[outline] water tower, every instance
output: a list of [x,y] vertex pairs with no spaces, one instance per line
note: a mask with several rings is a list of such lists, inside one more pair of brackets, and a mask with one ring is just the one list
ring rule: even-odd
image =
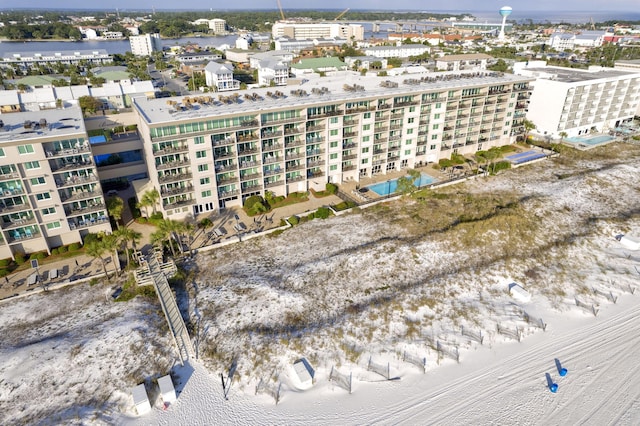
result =
[[505,35],[504,31],[507,17],[512,13],[512,8],[509,6],[503,6],[499,11],[499,12],[502,17],[502,22],[500,32],[498,38],[500,40],[504,40]]

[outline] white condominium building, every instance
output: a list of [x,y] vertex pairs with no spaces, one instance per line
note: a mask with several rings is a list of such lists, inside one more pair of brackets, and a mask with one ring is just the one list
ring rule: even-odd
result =
[[31,253],[50,250],[56,247],[82,241],[82,236],[90,232],[111,231],[104,199],[92,155],[80,108],[75,107],[67,109],[0,114],[0,224],[2,231],[0,238],[0,258],[14,258],[16,253]]
[[162,51],[162,45],[160,35],[156,33],[157,34],[146,34],[135,36],[130,36],[129,41],[130,39],[131,52],[136,56],[147,56],[151,55],[155,51]]
[[339,37],[349,40],[364,40],[364,29],[362,25],[356,24],[348,24],[331,22],[309,23],[278,21],[272,27],[272,37],[275,39],[285,36],[294,39],[304,40],[307,39],[333,38]]
[[589,70],[545,66],[544,62],[531,62],[527,63],[517,63],[514,67],[514,72],[521,75],[536,78],[533,92],[528,109],[527,118],[535,124],[538,132],[559,138],[561,132],[565,132],[569,137],[587,134],[591,132],[607,132],[619,126],[620,123],[633,119],[640,102],[640,72],[623,71],[607,68],[594,67]]
[[281,195],[310,189],[323,190],[327,182],[338,183],[418,166],[450,157],[452,153],[467,154],[512,142],[521,134],[526,105],[530,95],[530,78],[491,72],[475,72],[471,74],[431,73],[384,77],[365,76],[352,72],[342,72],[333,77],[309,77],[304,84],[291,89],[259,88],[249,91],[226,92],[215,96],[163,99],[134,98],[134,109],[139,115],[138,130],[143,141],[150,182],[161,194],[161,211],[168,217],[177,219],[244,203],[244,198],[269,191]]

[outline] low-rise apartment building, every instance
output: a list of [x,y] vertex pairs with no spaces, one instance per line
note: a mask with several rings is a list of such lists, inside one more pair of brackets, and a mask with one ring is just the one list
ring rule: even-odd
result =
[[463,74],[443,73],[388,77],[366,76],[344,71],[333,78],[311,78],[295,88],[284,91],[266,88],[209,96],[166,99],[134,98],[134,109],[139,115],[138,129],[143,140],[150,182],[161,194],[161,210],[166,216],[177,219],[244,203],[244,198],[269,191],[281,195],[310,189],[323,190],[327,182],[337,183],[414,167],[448,157],[453,153],[466,154],[513,142],[522,129],[532,78],[490,72]]

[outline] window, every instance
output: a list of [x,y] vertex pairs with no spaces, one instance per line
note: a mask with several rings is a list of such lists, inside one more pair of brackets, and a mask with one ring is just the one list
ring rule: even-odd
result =
[[338,165],[330,165],[330,171],[336,171],[338,167]]
[[434,119],[438,119],[440,118],[440,114],[438,113],[436,114],[434,114]]
[[365,124],[362,126],[362,130],[365,131],[366,131],[370,130],[371,126],[371,124]]
[[333,160],[337,159],[338,158],[338,154],[336,153],[331,153],[330,155],[330,159]]
[[42,214],[45,215],[55,214],[56,212],[56,211],[55,207],[52,207],[48,208],[42,209]]
[[4,149],[2,148],[0,148],[0,157],[5,157]]
[[200,183],[201,185],[205,185],[210,183],[210,178],[208,177],[204,177],[206,178],[200,178]]
[[370,112],[366,112],[365,114],[364,112],[363,118],[365,119],[369,119],[371,118],[371,114]]
[[437,147],[437,145],[430,145],[430,150],[435,150]]
[[27,154],[34,153],[34,149],[32,145],[19,145],[18,148],[19,154]]
[[407,123],[409,123],[410,124],[415,122],[415,118],[414,117],[410,117],[409,119],[408,117]]
[[330,148],[334,148],[338,147],[338,142],[336,141],[332,142],[330,142]]
[[50,193],[46,192],[47,193],[42,193],[36,194],[36,199],[39,201],[50,199],[51,199],[51,197]]
[[197,151],[196,154],[196,158],[206,158],[206,151]]
[[339,131],[338,129],[334,129],[330,130],[330,136],[337,136]]
[[362,153],[364,154],[369,152],[369,147],[366,147],[362,148]]
[[361,164],[367,164],[368,162],[368,158],[364,158],[361,160]]
[[330,117],[330,122],[331,124],[335,124],[338,123],[339,118],[337,117],[332,117],[331,119]]
[[405,145],[411,145],[412,143],[412,139],[409,139],[405,141]]
[[61,227],[61,225],[59,221],[54,221],[56,222],[47,223],[46,226],[48,230],[57,229]]
[[407,129],[407,132],[405,133],[409,134],[413,134],[414,129]]
[[434,129],[432,130],[437,130],[439,128],[439,124],[434,124],[432,128]]
[[199,145],[197,144],[202,144],[206,141],[205,140],[203,136],[199,136],[194,138],[194,144]]
[[507,115],[507,117],[511,117],[512,116],[512,112],[508,112]]
[[438,139],[438,135],[436,134],[432,134],[431,137],[432,140],[434,140]]
[[435,104],[435,108],[438,109],[440,109],[442,105],[443,104],[439,102]]
[[405,150],[404,153],[405,156],[407,156],[411,155],[411,150]]
[[211,197],[212,193],[212,191],[210,190],[205,190],[207,191],[202,191],[201,196],[204,197]]
[[45,178],[43,177],[39,177],[35,178],[31,178],[30,180],[31,184],[35,186],[37,185],[41,185],[45,184]]
[[503,134],[504,135],[508,135],[509,132],[508,131],[504,131]]
[[30,161],[32,162],[27,162],[25,163],[25,167],[27,170],[34,169],[39,169],[40,167],[40,165],[38,161]]
[[208,170],[208,164],[201,164],[199,165],[198,166],[198,170],[199,172],[203,172]]
[[510,121],[506,121],[505,124],[507,126],[508,126],[512,123]]
[[414,112],[416,111],[416,107],[414,106],[412,106],[409,108],[409,112]]
[[364,136],[363,135],[362,140],[363,143],[371,141],[370,140],[370,136]]

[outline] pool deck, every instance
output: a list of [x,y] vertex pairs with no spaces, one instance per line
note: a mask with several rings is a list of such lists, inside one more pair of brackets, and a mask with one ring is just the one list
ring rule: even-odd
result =
[[608,136],[612,138],[609,140],[594,144],[589,144],[585,142],[566,140],[566,139],[562,141],[562,144],[582,151],[586,151],[595,148],[606,145],[611,143],[620,141],[620,137],[613,136],[606,134],[595,134],[590,136],[590,138],[585,138],[587,139],[599,137],[604,136]]

